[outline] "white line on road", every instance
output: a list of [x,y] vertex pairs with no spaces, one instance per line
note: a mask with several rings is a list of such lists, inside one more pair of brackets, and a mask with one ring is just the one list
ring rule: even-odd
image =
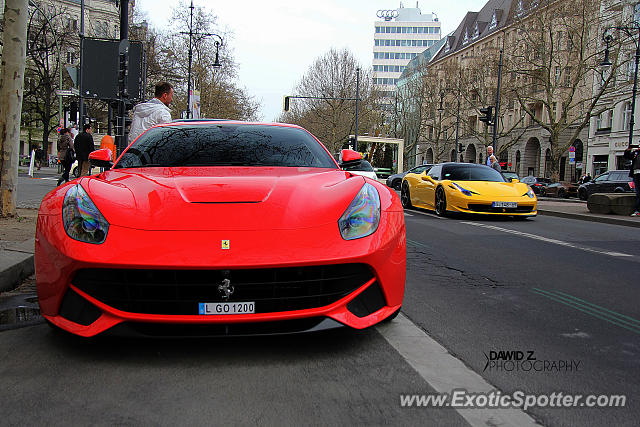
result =
[[[394,321],[377,326],[378,331],[429,384],[437,393],[451,393],[457,389],[464,389],[470,392],[487,393],[496,389],[475,372],[467,367],[433,339],[401,313]],[[502,425],[517,426],[531,426],[538,425],[533,418],[520,409],[473,408],[469,409],[459,408],[455,410],[472,426],[498,426]]]
[[493,230],[512,234],[557,245],[568,247],[588,252],[616,257],[633,257],[633,255],[617,252],[596,249],[578,245],[572,243],[559,240],[513,230],[495,226],[472,222],[461,221],[461,223]]
[[[411,210],[412,214],[418,214],[426,216],[430,218],[442,220],[444,220],[447,218],[442,217],[432,214],[415,210]],[[407,215],[406,211],[405,210],[405,215]]]

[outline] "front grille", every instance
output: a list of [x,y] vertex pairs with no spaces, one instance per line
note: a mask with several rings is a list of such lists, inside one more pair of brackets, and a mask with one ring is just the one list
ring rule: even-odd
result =
[[[284,268],[228,270],[157,270],[135,269],[82,269],[77,272],[72,282],[75,286],[103,303],[119,310],[135,313],[181,315],[198,314],[198,303],[231,302],[255,302],[255,313],[266,313],[322,307],[337,301],[375,277],[369,267],[363,264],[340,264],[336,265]],[[229,279],[234,291],[228,300],[224,301],[218,288],[224,279]]]
[[520,205],[516,208],[510,208],[494,207],[490,204],[474,204],[470,203],[467,208],[471,211],[479,212],[498,213],[527,213],[533,211],[533,206],[522,205],[521,207]]

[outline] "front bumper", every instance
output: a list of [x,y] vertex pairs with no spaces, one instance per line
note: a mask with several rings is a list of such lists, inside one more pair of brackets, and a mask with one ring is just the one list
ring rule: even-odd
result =
[[[388,212],[383,214],[378,230],[372,236],[351,241],[342,240],[335,224],[304,230],[209,232],[186,231],[144,231],[111,225],[105,243],[98,245],[87,244],[70,239],[64,231],[59,215],[39,215],[36,233],[36,279],[42,315],[53,324],[75,334],[87,337],[96,335],[124,323],[161,326],[178,325],[236,325],[235,331],[241,323],[245,331],[251,329],[272,331],[278,328],[264,328],[265,322],[287,322],[312,325],[305,330],[317,330],[311,319],[329,319],[357,329],[372,326],[394,313],[402,305],[406,268],[406,248],[403,213]],[[339,298],[323,305],[273,312],[226,315],[199,315],[195,309],[193,314],[175,314],[128,311],[74,282],[81,270],[91,269],[143,271],[226,271],[260,269],[302,268],[345,264],[366,265],[371,274]],[[366,300],[374,287],[379,289],[383,303],[370,312],[362,311],[362,300],[365,307],[372,305]],[[69,294],[77,309],[75,315],[69,315],[68,305]],[[229,249],[221,249],[222,240],[229,240]]]

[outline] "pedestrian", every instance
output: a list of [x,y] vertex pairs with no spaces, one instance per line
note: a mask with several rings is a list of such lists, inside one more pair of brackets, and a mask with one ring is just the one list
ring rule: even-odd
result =
[[71,127],[69,130],[71,136],[74,141],[75,139],[79,133],[79,132],[75,123],[74,122],[71,126]]
[[35,150],[35,164],[37,168],[37,170],[40,170],[42,165],[44,154],[44,153],[40,146],[38,145]]
[[61,185],[62,181],[67,182],[69,181],[69,175],[72,164],[75,160],[75,157],[73,141],[70,130],[67,127],[60,130],[60,136],[57,143],[58,159],[63,168],[63,172],[61,176],[58,180],[57,185]]
[[486,165],[488,166],[492,166],[491,158],[492,156],[495,158],[495,156],[493,156],[493,146],[491,146],[491,145],[487,147],[487,156]]
[[625,159],[631,160],[630,173],[628,174],[632,177],[635,188],[636,198],[636,205],[634,213],[631,214],[631,216],[636,217],[640,216],[640,145],[630,145],[625,151],[623,155]]
[[171,121],[171,113],[168,106],[172,102],[173,94],[173,89],[172,85],[166,82],[162,82],[155,85],[155,97],[149,101],[136,105],[133,110],[133,115],[129,135],[129,142],[131,142],[152,126],[163,123],[167,123]]
[[88,158],[89,154],[95,149],[92,134],[92,128],[91,124],[85,124],[83,127],[83,132],[79,134],[75,139],[74,144],[76,155],[78,162],[79,176],[85,176],[90,174],[90,164]]
[[589,173],[587,173],[584,178],[583,184],[584,183],[586,183],[591,181],[592,179]]
[[490,167],[494,169],[499,172],[501,172],[501,167],[497,159],[494,155],[491,155],[488,160],[488,163],[490,163]]

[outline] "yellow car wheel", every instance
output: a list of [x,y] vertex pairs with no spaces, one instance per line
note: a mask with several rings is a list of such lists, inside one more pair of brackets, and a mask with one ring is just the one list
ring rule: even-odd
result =
[[403,207],[407,209],[409,209],[413,207],[411,203],[409,186],[408,186],[407,182],[403,182],[402,184],[401,193],[401,202]]
[[435,211],[437,215],[443,217],[447,215],[447,205],[445,192],[442,187],[437,187],[435,194]]

